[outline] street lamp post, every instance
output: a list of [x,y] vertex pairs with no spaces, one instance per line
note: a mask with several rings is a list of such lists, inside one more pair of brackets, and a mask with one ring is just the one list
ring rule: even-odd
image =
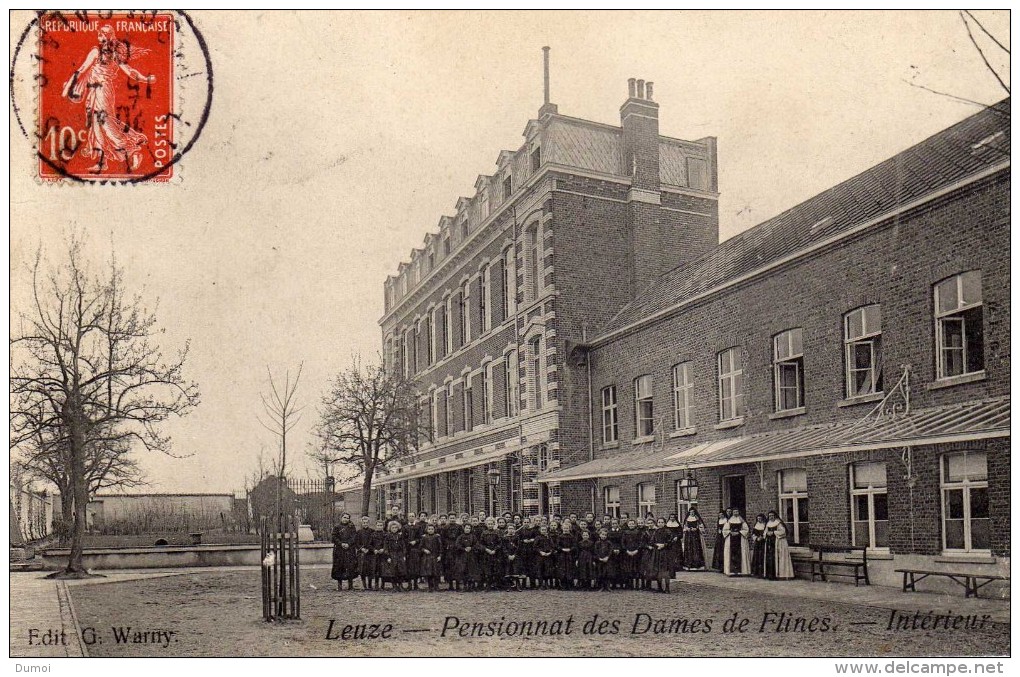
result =
[[489,511],[489,515],[493,516],[496,510],[495,506],[496,500],[496,488],[499,484],[501,476],[500,470],[494,465],[489,468],[487,472],[488,481],[490,489]]
[[685,477],[679,481],[678,489],[681,500],[692,505],[697,505],[697,501],[699,486],[697,481],[692,472],[688,471]]

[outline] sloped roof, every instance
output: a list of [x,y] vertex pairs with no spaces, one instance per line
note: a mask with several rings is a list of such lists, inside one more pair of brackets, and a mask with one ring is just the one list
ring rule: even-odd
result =
[[796,428],[700,443],[681,449],[645,448],[546,473],[537,478],[539,482],[559,481],[683,470],[689,468],[729,465],[786,457],[819,455],[859,450],[915,446],[951,440],[1005,437],[1010,435],[1010,400],[1006,397],[930,408],[878,419],[803,426]]
[[724,242],[693,264],[678,267],[663,275],[626,306],[599,331],[592,343],[598,343],[600,338],[784,258],[828,238],[879,217],[1008,160],[1010,144],[1010,102],[1007,98],[881,163]]

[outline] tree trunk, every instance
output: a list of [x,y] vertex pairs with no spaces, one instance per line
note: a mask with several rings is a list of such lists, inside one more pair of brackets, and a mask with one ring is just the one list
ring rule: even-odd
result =
[[59,487],[61,498],[61,514],[62,526],[61,531],[58,535],[59,539],[59,545],[64,546],[68,545],[69,537],[69,530],[72,526],[73,514],[73,490],[69,482],[66,486]]
[[370,508],[371,492],[373,477],[373,471],[366,469],[363,482],[362,509],[362,515],[370,515]]
[[85,445],[84,438],[78,430],[72,430],[70,443],[71,447],[71,479],[74,505],[73,509],[74,515],[73,528],[70,551],[66,572],[71,573],[87,573],[83,564],[83,542],[86,529],[88,494],[85,476],[85,466],[84,459]]

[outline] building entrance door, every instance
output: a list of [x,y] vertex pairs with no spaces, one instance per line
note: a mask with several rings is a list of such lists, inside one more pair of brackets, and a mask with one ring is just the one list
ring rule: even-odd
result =
[[727,476],[722,478],[722,483],[723,509],[736,508],[746,517],[746,505],[745,478],[742,474],[741,475]]

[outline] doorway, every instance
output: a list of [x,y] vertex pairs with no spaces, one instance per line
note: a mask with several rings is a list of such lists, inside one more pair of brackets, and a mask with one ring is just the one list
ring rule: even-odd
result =
[[742,474],[722,477],[722,486],[723,509],[734,508],[740,509],[741,515],[747,516],[746,505],[745,478]]

